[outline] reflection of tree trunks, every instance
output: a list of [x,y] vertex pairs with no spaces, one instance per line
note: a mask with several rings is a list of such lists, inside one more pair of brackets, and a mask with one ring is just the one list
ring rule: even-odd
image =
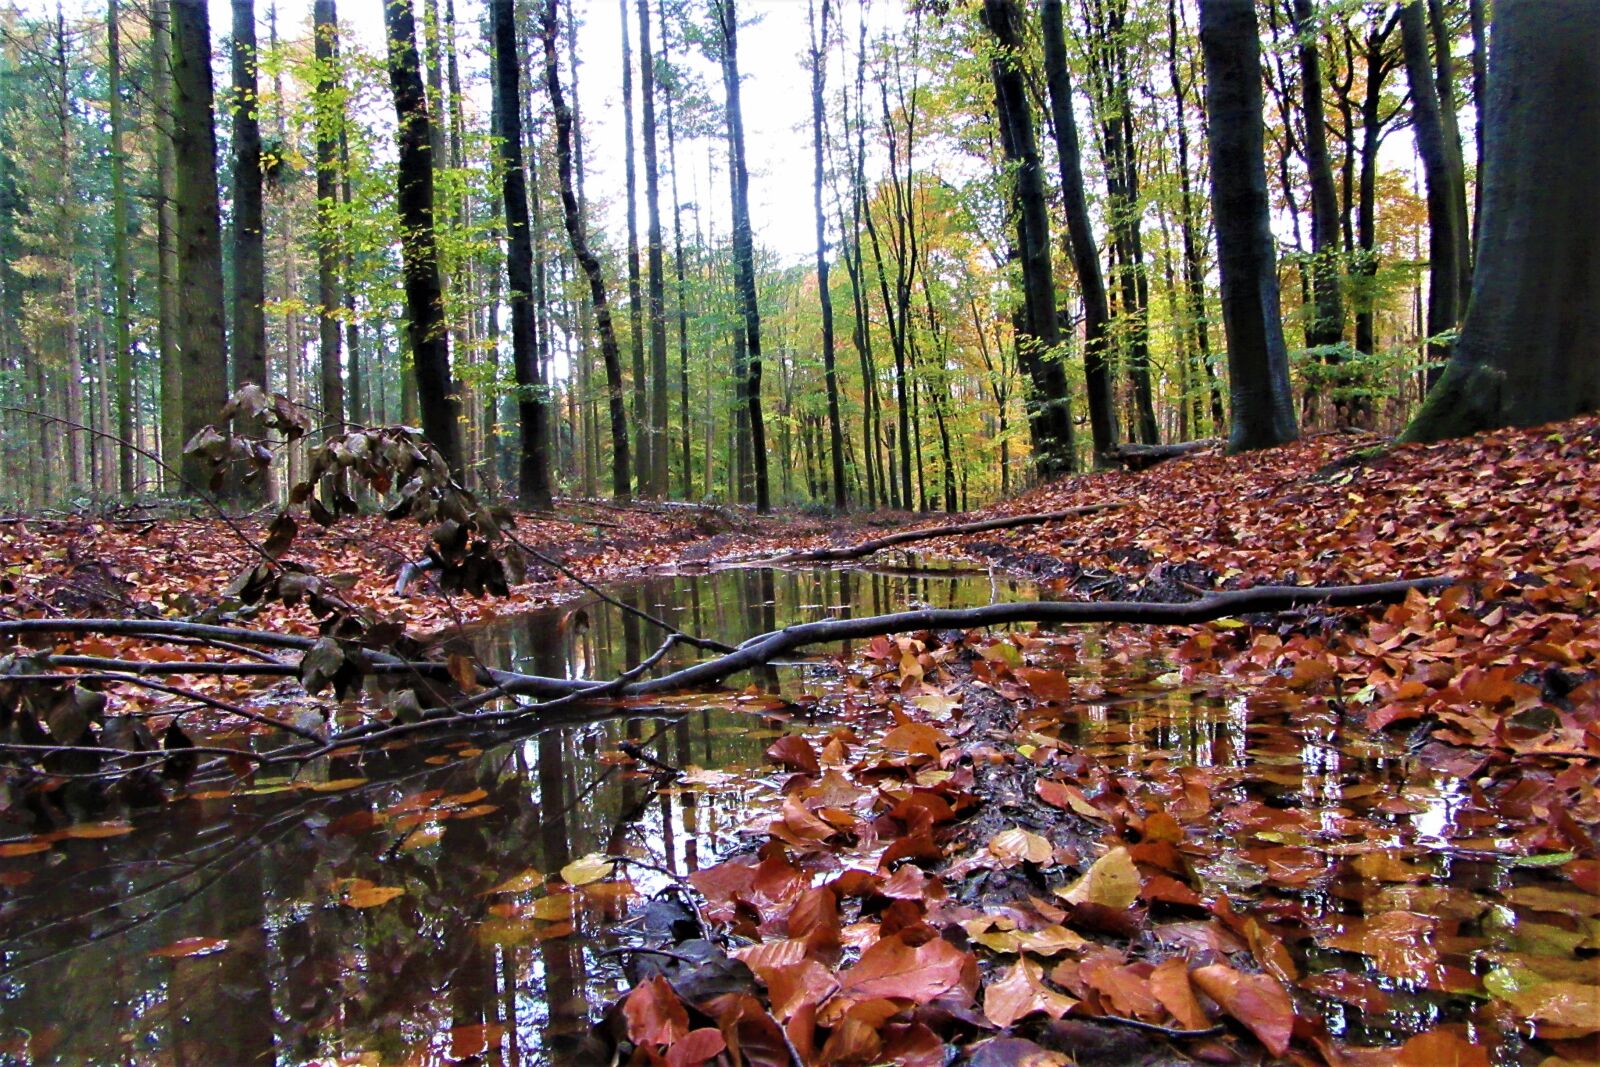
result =
[[204,1067],[223,1062],[245,1065],[270,1065],[276,1062],[274,1007],[270,979],[274,968],[268,963],[263,856],[258,851],[245,858],[236,869],[211,888],[210,899],[226,903],[212,913],[213,935],[228,938],[228,950],[212,955],[174,959],[168,989],[173,1061],[178,1067]]
[[[568,789],[562,733],[556,732],[540,737],[537,770],[539,794],[541,852],[546,870],[558,871],[571,860],[567,820],[572,817],[567,795]],[[544,998],[552,1017],[568,1010],[581,999],[584,979],[581,953],[574,937],[541,940],[538,950],[543,978]]]

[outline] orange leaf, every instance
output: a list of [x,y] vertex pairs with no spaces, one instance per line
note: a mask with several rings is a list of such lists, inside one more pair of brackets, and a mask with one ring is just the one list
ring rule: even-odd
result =
[[646,1046],[662,1046],[671,1045],[689,1034],[687,1010],[667,979],[659,975],[635,987],[624,1000],[623,1011],[627,1021],[629,1038],[636,1044]]
[[183,958],[209,955],[224,949],[230,944],[227,939],[208,937],[191,937],[178,940],[148,953],[149,957],[162,958]]
[[1194,994],[1189,977],[1187,961],[1176,957],[1167,960],[1155,967],[1149,977],[1151,992],[1183,1027],[1189,1029],[1203,1029],[1211,1026],[1210,1021]]
[[985,1016],[998,1027],[1005,1029],[1024,1017],[1036,1011],[1042,1011],[1054,1018],[1060,1018],[1077,1003],[1074,999],[1050,989],[1044,984],[1042,966],[1024,957],[1001,978],[985,987],[983,1006]]
[[913,948],[898,934],[881,940],[865,951],[857,964],[841,975],[841,993],[855,999],[890,997],[924,1004],[959,984],[963,968],[970,956],[938,937]]
[[1486,1049],[1472,1044],[1455,1034],[1443,1029],[1436,1029],[1412,1037],[1401,1047],[1394,1067],[1489,1067],[1490,1061]]
[[1228,1014],[1251,1030],[1274,1056],[1282,1056],[1287,1050],[1293,1026],[1294,1012],[1292,1000],[1280,982],[1268,975],[1249,975],[1223,964],[1213,964],[1193,971],[1190,978],[1199,989],[1214,1000]]
[[797,734],[791,734],[783,737],[772,744],[765,752],[767,759],[782,766],[814,776],[820,775],[821,771],[818,755],[806,738]]

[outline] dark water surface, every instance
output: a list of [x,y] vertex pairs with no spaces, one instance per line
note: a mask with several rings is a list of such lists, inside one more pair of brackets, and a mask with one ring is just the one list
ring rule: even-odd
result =
[[[584,710],[520,736],[408,745],[308,768],[295,781],[258,779],[250,790],[192,798],[78,831],[32,853],[0,846],[0,1064],[564,1064],[597,1009],[624,988],[612,948],[666,879],[711,864],[764,828],[782,778],[761,754],[783,732],[825,732],[843,687],[825,649],[812,659],[733,679],[726,691]],[[1492,1048],[1496,1067],[1542,1061],[1490,993],[1533,972],[1600,984],[1600,921],[1551,914],[1545,858],[1511,861],[1511,828],[1472,801],[1470,786],[1418,760],[1403,742],[1372,737],[1316,702],[1285,701],[1285,691],[1183,675],[1158,643],[1144,656],[1115,653],[1084,627],[1055,666],[1071,680],[1072,700],[1027,711],[1020,724],[1038,743],[1065,742],[1134,782],[1157,807],[1208,804],[1193,866],[1207,893],[1284,920],[1302,1011],[1319,1014],[1333,1034],[1356,1045],[1391,1045],[1445,1023]],[[733,642],[788,623],[924,605],[965,606],[1034,596],[1032,587],[967,572],[750,571],[638,581],[613,590],[618,597],[691,631]],[[650,653],[661,639],[656,629],[593,600],[480,628],[466,637],[485,661],[547,675],[609,678]],[[569,863],[594,855],[628,855],[632,891],[601,882],[570,891],[550,879]],[[668,788],[620,759],[627,742],[689,774]],[[1166,948],[1195,954],[1177,921],[1156,928]],[[7,826],[0,837],[19,843],[32,828]]]
[[[477,1054],[506,1065],[560,1063],[596,1007],[622,989],[615,959],[598,956],[620,939],[609,931],[667,879],[645,868],[629,871],[640,893],[622,898],[599,886],[556,896],[538,893],[544,880],[578,857],[623,853],[678,872],[693,871],[732,848],[753,809],[771,800],[778,779],[761,754],[790,725],[827,714],[804,696],[832,675],[824,649],[816,661],[732,679],[730,691],[636,707],[595,709],[524,736],[489,742],[421,743],[307,768],[295,781],[261,779],[241,793],[180,801],[81,831],[109,836],[60,838],[42,852],[0,856],[0,1062],[169,1064],[454,1063]],[[916,575],[850,570],[749,570],[633,582],[615,591],[621,599],[694,632],[733,642],[780,625],[832,616],[892,611],[918,604],[964,606],[1033,596],[1028,585],[959,571]],[[557,676],[610,678],[655,649],[660,632],[604,603],[590,600],[480,628],[471,640],[486,662]],[[608,757],[629,739],[674,766],[702,768],[687,785],[658,794],[657,783]],[[486,893],[520,875],[522,892]],[[0,831],[10,841],[35,829],[11,824]],[[660,669],[688,662],[692,649]]]

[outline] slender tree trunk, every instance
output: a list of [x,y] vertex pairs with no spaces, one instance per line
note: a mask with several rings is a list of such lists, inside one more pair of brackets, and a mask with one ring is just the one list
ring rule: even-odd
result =
[[[682,223],[682,203],[679,195],[674,83],[666,87],[665,102],[674,232],[674,262],[676,286],[676,318],[679,359],[680,427],[682,463],[680,474],[683,500],[693,499],[693,467],[690,404],[688,321],[688,294]],[[663,53],[670,65],[664,5],[660,22],[663,28]]]
[[[1466,236],[1460,229],[1454,194],[1455,183],[1438,96],[1429,58],[1428,33],[1422,0],[1412,0],[1401,9],[1400,21],[1408,81],[1412,97],[1412,122],[1418,154],[1421,158],[1426,188],[1430,238],[1428,301],[1426,328],[1429,338],[1436,338],[1459,325],[1460,318],[1463,242]],[[1443,341],[1429,341],[1430,359],[1441,362],[1449,357],[1450,346]],[[1443,365],[1428,368],[1429,386],[1437,382]]]
[[459,478],[463,463],[459,431],[460,401],[452,391],[450,359],[443,315],[443,295],[434,229],[433,169],[430,158],[431,122],[417,57],[415,23],[410,0],[386,0],[385,12],[389,75],[399,125],[398,166],[398,207],[403,236],[402,246],[409,334],[424,432]]
[[559,29],[558,0],[542,0],[539,34],[544,52],[546,89],[555,115],[557,134],[557,163],[566,227],[575,257],[587,277],[600,338],[607,379],[613,453],[613,495],[620,500],[628,499],[631,488],[629,453],[620,356],[600,263],[588,246],[584,223],[574,189],[573,144],[573,113],[567,106],[561,89],[556,44]]
[[634,455],[639,494],[646,497],[656,495],[650,483],[653,470],[650,441],[641,269],[637,222],[637,193],[632,65],[633,61],[630,41],[628,0],[618,0],[621,29],[624,145],[624,166],[626,201],[629,339],[632,369],[632,408]]
[[57,191],[56,227],[62,245],[60,278],[63,351],[66,365],[65,416],[70,424],[66,429],[69,490],[94,489],[90,482],[90,437],[77,426],[86,425],[77,286],[77,194],[73,162],[74,148],[72,105],[64,12],[57,0],[54,54],[57,78],[56,93],[58,129],[57,151],[60,187]]
[[107,0],[107,55],[112,195],[112,279],[114,312],[115,368],[117,400],[118,470],[118,487],[124,498],[133,493],[136,483],[135,468],[136,408],[129,294],[129,222],[122,92],[122,73],[119,0]]
[[824,96],[831,0],[821,0],[820,27],[816,23],[815,0],[807,6],[812,20],[811,63],[813,150],[813,183],[818,285],[821,316],[825,388],[827,395],[833,502],[834,507],[842,511],[849,505],[844,470],[844,450],[835,348],[834,326],[825,217],[822,200],[824,176],[825,102]]
[[655,98],[655,69],[650,28],[648,0],[637,0],[643,117],[643,136],[648,232],[650,363],[649,448],[650,468],[649,484],[652,497],[665,497],[669,492],[668,387],[664,260],[660,207]]
[[[369,388],[362,363],[360,344],[360,328],[356,317],[354,252],[350,240],[343,242],[341,269],[343,273],[342,293],[345,316],[346,362],[347,366],[346,403],[349,422],[357,424],[367,424],[370,418],[370,405],[366,395]],[[339,165],[341,198],[347,215],[353,211],[353,194],[346,122],[341,120],[339,134]]]
[[517,497],[524,506],[542,508],[550,506],[552,495],[547,441],[548,402],[538,363],[534,296],[533,257],[525,173],[523,167],[519,72],[513,0],[491,0],[494,67],[507,247],[507,273],[510,290],[513,361],[517,381],[521,444]]
[[1180,192],[1180,222],[1188,313],[1194,333],[1198,356],[1206,381],[1214,432],[1221,433],[1226,422],[1221,390],[1213,363],[1205,285],[1205,273],[1199,236],[1199,197],[1194,193],[1191,175],[1187,116],[1188,83],[1181,77],[1177,47],[1179,28],[1177,0],[1169,0],[1168,13],[1169,40],[1168,57],[1169,72],[1174,88],[1177,113],[1176,122]]
[[1451,208],[1455,218],[1455,229],[1458,236],[1457,269],[1458,279],[1457,286],[1458,298],[1464,314],[1466,299],[1472,288],[1472,257],[1471,230],[1467,210],[1466,186],[1462,139],[1460,134],[1455,94],[1454,62],[1451,53],[1452,41],[1441,0],[1427,0],[1441,128],[1443,135]]
[[[177,264],[176,259],[176,197],[172,118],[172,29],[170,0],[152,0],[151,57],[154,106],[155,146],[158,192],[157,219],[157,343],[160,350],[160,452],[165,463],[172,472],[179,468],[184,440],[183,368],[176,327]],[[179,492],[182,488],[170,472],[163,475],[163,487],[169,492]]]
[[341,227],[338,218],[338,133],[343,124],[342,110],[335,101],[338,86],[337,55],[338,24],[335,0],[315,0],[313,14],[314,46],[318,67],[316,129],[316,163],[319,360],[323,422],[333,433],[344,432],[346,421],[343,372],[341,360],[341,328],[338,317],[343,304],[340,291]]
[[[184,369],[183,403],[184,439],[188,441],[206,425],[217,419],[226,401],[228,382],[220,218],[219,214],[209,18],[205,0],[172,0],[174,53],[173,60],[173,113],[178,271],[178,329]],[[184,456],[183,469],[189,482],[200,487],[211,481],[211,471],[200,457]]]
[[732,164],[730,178],[733,220],[733,246],[737,287],[742,306],[746,343],[747,376],[745,389],[755,481],[755,501],[758,512],[767,513],[771,508],[761,390],[762,368],[761,326],[755,274],[753,239],[749,209],[749,182],[741,105],[740,75],[737,57],[737,17],[735,0],[713,0],[720,36],[728,134]]
[[1487,84],[1487,28],[1483,0],[1468,0],[1470,28],[1473,44],[1472,63],[1472,83],[1475,114],[1474,132],[1475,136],[1475,157],[1478,172],[1474,187],[1475,201],[1473,211],[1471,237],[1474,263],[1478,247],[1484,183],[1485,139]]
[[[1321,350],[1320,359],[1331,366],[1344,362],[1343,354],[1338,348],[1343,338],[1344,319],[1341,278],[1338,198],[1327,141],[1322,94],[1322,79],[1319,52],[1321,33],[1315,21],[1311,0],[1293,0],[1293,25],[1298,41],[1306,164],[1311,183],[1313,314],[1307,329],[1307,346]],[[1353,400],[1346,391],[1351,383],[1336,382],[1333,400],[1339,425],[1349,425],[1367,406]]]
[[[232,0],[232,149],[233,327],[234,387],[253,383],[265,390],[269,388],[266,371],[265,271],[257,44],[254,0]],[[240,487],[241,499],[253,504],[265,503],[268,478],[262,477],[245,480]],[[264,421],[258,417],[243,419],[238,429],[253,436],[264,436]]]
[[1015,183],[1016,220],[1025,298],[1018,340],[1019,357],[1028,371],[1033,388],[1031,421],[1035,429],[1036,466],[1043,477],[1075,470],[1075,438],[1065,374],[1056,349],[1059,340],[1044,184],[1023,71],[1021,17],[1014,0],[985,0],[983,19],[1000,47],[991,64],[1004,151],[1016,168]]
[[1279,295],[1265,174],[1259,40],[1254,5],[1236,0],[1200,0],[1200,35],[1207,78],[1206,107],[1209,118],[1212,189],[1230,373],[1231,427],[1229,447],[1232,452],[1275,446],[1297,437],[1279,305]]
[[1118,434],[1107,355],[1110,314],[1098,249],[1090,219],[1082,172],[1078,132],[1073,107],[1060,0],[1044,0],[1041,8],[1044,62],[1058,157],[1070,251],[1078,277],[1085,317],[1085,372],[1093,445],[1097,460],[1117,444]]

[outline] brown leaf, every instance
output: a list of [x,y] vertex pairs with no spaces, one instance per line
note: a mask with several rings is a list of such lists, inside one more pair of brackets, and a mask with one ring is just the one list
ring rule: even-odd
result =
[[1250,975],[1223,964],[1215,964],[1193,970],[1190,978],[1200,990],[1217,1002],[1222,1009],[1253,1032],[1274,1056],[1282,1056],[1287,1050],[1294,1023],[1294,1010],[1291,998],[1279,981],[1267,975]]
[[646,1046],[668,1046],[687,1036],[689,1032],[687,1009],[664,976],[657,976],[635,987],[628,995],[623,1004],[623,1012],[627,1022],[629,1038],[636,1044]]
[[900,934],[881,940],[865,951],[858,962],[840,976],[841,994],[856,999],[888,997],[926,1003],[960,984],[962,968],[971,957],[942,939],[935,938],[913,948]]
[[1211,1025],[1210,1020],[1196,998],[1190,981],[1187,961],[1176,956],[1165,961],[1155,967],[1149,977],[1150,991],[1181,1026],[1187,1029],[1203,1029]]
[[815,777],[822,772],[817,753],[806,738],[797,734],[789,734],[779,739],[768,748],[765,753],[767,759],[780,765]]
[[985,1016],[998,1027],[1005,1030],[1022,1018],[1036,1011],[1042,1011],[1054,1018],[1061,1018],[1078,1002],[1074,999],[1051,989],[1044,984],[1042,967],[1034,961],[1022,958],[998,981],[991,981],[985,988],[983,1006]]
[[1490,1060],[1486,1049],[1469,1042],[1449,1030],[1436,1029],[1412,1037],[1401,1047],[1394,1067],[1489,1067]]

